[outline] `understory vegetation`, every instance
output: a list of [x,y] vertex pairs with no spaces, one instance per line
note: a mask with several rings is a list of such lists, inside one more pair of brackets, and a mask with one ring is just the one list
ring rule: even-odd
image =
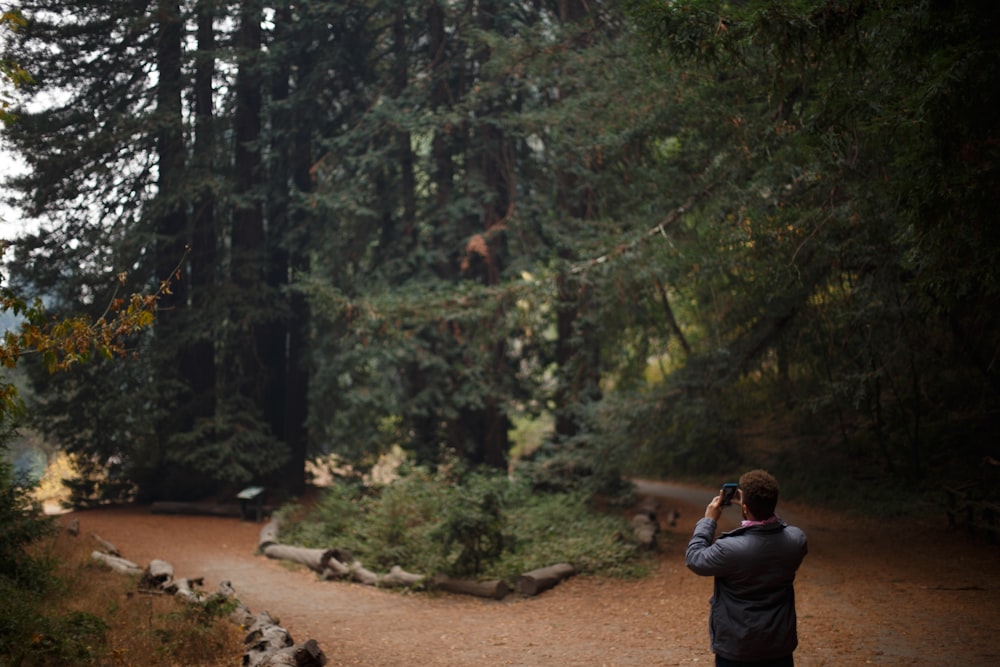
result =
[[289,504],[279,512],[283,542],[312,547],[346,547],[369,569],[384,572],[396,564],[407,571],[430,576],[441,573],[456,577],[493,578],[513,583],[520,573],[562,562],[571,563],[578,571],[611,576],[638,576],[647,570],[649,552],[639,548],[619,505],[630,500],[628,496],[608,500],[603,507],[596,507],[594,498],[578,492],[534,493],[529,483],[500,475],[449,468],[433,472],[413,467],[387,485],[371,486],[343,478],[326,489],[314,505]]
[[15,567],[5,567],[0,576],[0,664],[11,667],[60,667],[82,665],[126,667],[220,667],[233,664],[244,651],[240,629],[227,620],[225,605],[186,604],[171,596],[136,593],[136,580],[108,570],[90,559],[91,549],[85,538],[50,530],[38,535],[20,556]]

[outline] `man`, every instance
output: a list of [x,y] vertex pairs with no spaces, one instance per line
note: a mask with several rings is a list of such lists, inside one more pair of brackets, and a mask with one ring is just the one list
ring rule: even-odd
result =
[[686,552],[686,564],[695,574],[715,577],[709,624],[711,647],[716,656],[716,667],[753,665],[759,667],[793,667],[793,652],[798,644],[793,583],[796,572],[807,552],[806,536],[800,529],[785,524],[775,513],[779,490],[776,479],[764,470],[753,470],[742,475],[734,501],[741,509],[744,518],[741,527],[714,537],[723,506],[722,492],[706,508],[705,517],[698,521]]

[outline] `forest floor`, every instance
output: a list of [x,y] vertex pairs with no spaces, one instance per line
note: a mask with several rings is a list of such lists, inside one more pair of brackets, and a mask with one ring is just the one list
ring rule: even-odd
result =
[[[400,593],[351,583],[319,581],[312,572],[255,554],[261,524],[227,518],[154,514],[142,506],[81,511],[60,519],[79,518],[82,537],[94,533],[114,543],[125,557],[143,566],[155,557],[171,562],[178,577],[205,577],[205,590],[215,590],[221,580],[230,580],[241,600],[254,612],[268,610],[299,641],[316,638],[332,665],[455,667],[477,665],[586,666],[714,665],[708,645],[707,615],[713,580],[696,576],[684,567],[684,551],[689,534],[715,491],[682,484],[642,482],[639,492],[661,496],[664,510],[676,509],[682,514],[676,526],[664,528],[653,573],[641,580],[631,581],[579,575],[534,598],[512,595],[499,601],[436,593]],[[807,532],[810,550],[796,580],[800,643],[796,656],[797,667],[876,665],[943,667],[991,667],[1000,663],[1000,548],[949,528],[944,515],[918,520],[874,520],[853,518],[783,503],[778,514]],[[727,509],[720,528],[735,526],[735,509]]]

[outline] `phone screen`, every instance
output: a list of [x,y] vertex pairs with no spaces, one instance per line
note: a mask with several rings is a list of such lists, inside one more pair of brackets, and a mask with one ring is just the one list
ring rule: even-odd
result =
[[722,489],[722,505],[731,505],[734,497],[738,488],[738,484],[734,483],[724,483]]

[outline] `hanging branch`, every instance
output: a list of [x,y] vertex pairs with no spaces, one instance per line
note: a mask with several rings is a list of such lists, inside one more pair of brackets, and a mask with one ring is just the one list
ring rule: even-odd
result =
[[668,299],[667,293],[659,277],[654,277],[655,285],[659,294],[667,322],[671,330],[680,342],[685,354],[690,355],[691,351],[689,344],[680,328]]
[[[576,263],[562,275],[579,275],[596,266],[628,254],[652,237],[658,235],[666,236],[666,229],[674,224],[712,191],[714,184],[710,184],[691,196],[680,206],[674,209],[660,222],[629,243],[623,244],[598,257]],[[479,286],[477,290],[464,285],[462,292],[447,296],[435,295],[433,304],[437,308],[455,308],[464,310],[477,304],[482,300],[499,298],[499,294],[510,294],[519,289],[531,290],[532,286],[522,281],[497,285]],[[316,293],[321,292],[345,314],[349,321],[362,316],[375,317],[385,315],[370,299],[352,299],[338,291],[314,284],[309,289]],[[417,313],[429,306],[425,303],[419,308],[417,299],[407,298],[399,301],[396,315]],[[677,326],[674,330],[678,335],[686,351],[690,351],[686,341]],[[395,296],[401,292],[397,288]]]
[[[176,267],[167,278],[162,279],[156,292],[151,294],[132,294],[127,300],[116,295],[126,279],[125,272],[118,274],[118,286],[103,314],[95,320],[82,316],[72,317],[50,322],[40,302],[30,306],[7,288],[0,289],[0,309],[25,317],[18,331],[11,330],[5,333],[0,344],[0,364],[12,368],[22,355],[40,353],[50,372],[65,370],[75,363],[88,359],[94,351],[108,358],[126,355],[125,338],[152,325],[160,296],[170,293],[172,283],[178,276],[189,251],[187,247]],[[6,246],[1,246],[1,255]]]
[[568,273],[576,275],[585,272],[594,266],[608,262],[612,259],[633,251],[641,244],[651,237],[657,235],[665,235],[666,228],[672,225],[692,208],[696,202],[707,196],[714,186],[710,184],[700,192],[693,195],[683,204],[671,211],[665,219],[647,231],[643,235],[629,243],[617,246],[614,250],[595,258],[577,264],[569,269]]

